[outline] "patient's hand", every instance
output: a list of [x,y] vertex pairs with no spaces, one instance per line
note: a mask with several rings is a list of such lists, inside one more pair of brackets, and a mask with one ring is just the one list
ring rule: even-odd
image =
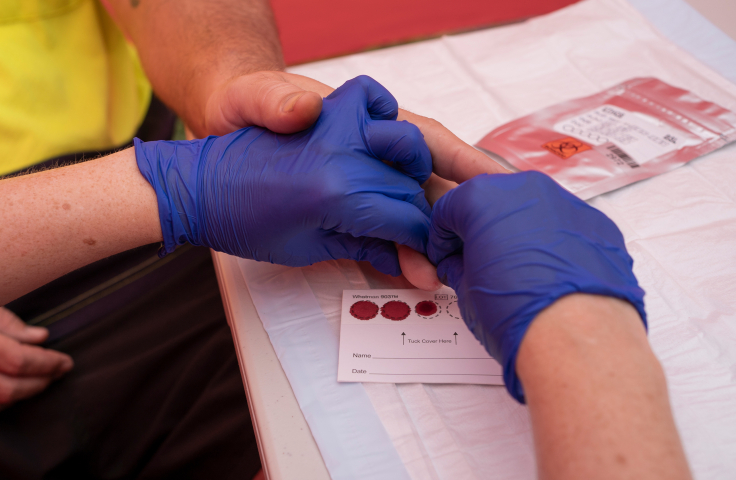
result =
[[45,389],[49,383],[63,375],[73,368],[72,358],[63,353],[43,348],[36,345],[42,343],[48,336],[48,330],[44,328],[26,326],[15,314],[0,306],[0,410],[20,400],[33,396]]
[[[211,94],[207,103],[205,118],[206,132],[195,132],[201,135],[222,135],[239,128],[256,125],[268,128],[279,133],[292,133],[308,128],[317,118],[321,111],[321,98],[330,94],[334,89],[313,79],[299,75],[276,71],[264,71],[233,78],[221,85]],[[437,121],[400,109],[397,120],[405,120],[419,127],[432,154],[434,174],[423,186],[427,200],[432,204],[444,194],[458,184],[483,173],[510,173],[509,171],[461,140]],[[435,290],[441,286],[434,267],[424,255],[406,247],[398,246],[398,253],[402,271],[406,278],[419,289]]]
[[[426,198],[431,206],[448,191],[463,182],[483,173],[512,173],[460,139],[435,120],[421,116],[400,109],[398,120],[404,119],[418,126],[422,132],[432,155],[434,172],[428,181],[423,184]],[[397,246],[400,265],[404,276],[418,289],[433,291],[443,286],[437,276],[435,266],[422,254],[404,246]]]

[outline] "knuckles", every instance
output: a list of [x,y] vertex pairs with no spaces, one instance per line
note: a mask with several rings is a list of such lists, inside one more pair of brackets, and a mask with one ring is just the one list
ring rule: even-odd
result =
[[418,145],[427,149],[428,153],[428,148],[425,141],[424,136],[419,128],[415,125],[407,121],[401,121],[406,125],[405,130],[405,136],[412,146]]
[[303,202],[302,207],[306,207],[309,210],[319,209],[324,212],[332,209],[337,205],[344,203],[347,188],[344,180],[341,176],[324,174],[314,177],[312,181],[305,185],[299,196]]
[[372,86],[381,85],[381,84],[371,77],[367,75],[363,74],[355,77],[345,82],[345,85],[358,85],[366,90]]
[[433,118],[427,117],[421,117],[421,122],[424,127],[431,130],[441,130],[439,129],[447,130],[442,123]]

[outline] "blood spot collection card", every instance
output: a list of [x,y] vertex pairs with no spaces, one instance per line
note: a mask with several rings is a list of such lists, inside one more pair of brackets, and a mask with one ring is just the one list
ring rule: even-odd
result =
[[432,292],[413,289],[381,290],[344,290],[342,306],[338,374],[338,382],[431,383],[456,383],[502,385],[502,369],[496,360],[491,357],[468,329],[461,317],[455,292],[448,288]]

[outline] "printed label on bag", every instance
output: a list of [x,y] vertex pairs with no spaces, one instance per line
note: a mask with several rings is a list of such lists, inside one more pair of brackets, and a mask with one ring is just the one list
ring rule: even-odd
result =
[[681,148],[685,144],[683,135],[677,130],[664,123],[638,113],[634,113],[616,106],[606,104],[600,107],[583,114],[556,123],[553,128],[557,132],[565,134],[596,146],[603,146],[607,157],[619,163],[625,163],[633,169],[652,159]]

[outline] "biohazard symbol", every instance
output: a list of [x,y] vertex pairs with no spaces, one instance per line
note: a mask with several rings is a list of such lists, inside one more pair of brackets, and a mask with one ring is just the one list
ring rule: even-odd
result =
[[581,141],[571,137],[567,137],[565,138],[545,143],[542,147],[562,158],[566,159],[578,153],[585,151],[590,150],[590,146]]

